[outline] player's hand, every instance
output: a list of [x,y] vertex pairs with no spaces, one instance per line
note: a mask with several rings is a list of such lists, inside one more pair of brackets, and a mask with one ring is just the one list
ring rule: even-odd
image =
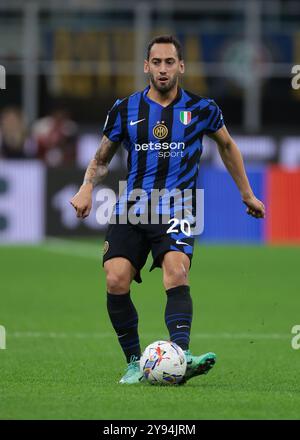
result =
[[86,218],[89,214],[91,210],[92,206],[92,186],[87,185],[83,185],[78,192],[70,201],[71,205],[75,208],[76,212],[78,218]]
[[263,203],[253,195],[248,197],[243,198],[243,202],[247,207],[247,211],[246,209],[247,214],[252,216],[256,218],[264,218],[265,216],[265,207]]

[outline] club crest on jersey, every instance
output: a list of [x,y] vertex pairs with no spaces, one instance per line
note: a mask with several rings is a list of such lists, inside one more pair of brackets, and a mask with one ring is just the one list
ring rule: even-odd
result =
[[191,111],[181,111],[180,114],[180,120],[184,125],[188,125],[190,123],[191,119]]
[[160,122],[158,121],[154,128],[153,129],[153,135],[158,139],[164,139],[168,134],[168,129],[165,124],[164,126],[164,121]]

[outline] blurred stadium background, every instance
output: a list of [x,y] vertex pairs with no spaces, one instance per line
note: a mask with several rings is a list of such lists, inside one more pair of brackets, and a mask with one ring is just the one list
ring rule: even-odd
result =
[[[292,88],[292,67],[300,62],[300,6],[298,1],[189,1],[183,2],[166,0],[158,1],[30,1],[2,0],[0,4],[0,63],[6,69],[6,89],[0,90],[0,241],[38,241],[47,236],[96,235],[106,227],[99,227],[93,214],[84,224],[75,219],[68,200],[80,183],[86,166],[98,145],[107,111],[118,97],[123,97],[146,85],[142,64],[147,43],[152,36],[163,33],[174,33],[183,42],[187,71],[182,85],[197,94],[213,97],[223,110],[226,123],[242,151],[251,180],[259,196],[263,197],[268,207],[266,222],[256,222],[236,213],[243,212],[237,192],[223,169],[215,146],[206,139],[199,183],[206,191],[205,231],[202,238],[207,241],[300,242],[300,214],[298,201],[300,156],[299,113],[300,91]],[[125,176],[126,152],[121,149],[111,166],[112,173],[105,187]]]
[[[7,351],[1,354],[1,389],[0,418],[299,418],[299,354],[290,346],[291,326],[298,324],[300,217],[300,144],[299,121],[300,89],[292,88],[293,66],[300,64],[300,2],[295,0],[161,1],[40,0],[36,1],[0,0],[0,7],[0,81],[0,220],[1,292],[0,323],[7,328]],[[125,96],[147,85],[142,66],[146,47],[151,37],[163,33],[175,34],[183,43],[186,65],[183,86],[194,93],[214,98],[223,111],[226,125],[241,149],[252,186],[267,207],[267,218],[259,221],[246,215],[237,190],[219,158],[216,145],[205,139],[198,186],[205,189],[205,228],[194,256],[191,276],[196,314],[193,326],[193,348],[196,352],[215,351],[220,358],[220,369],[200,381],[205,392],[200,394],[191,382],[181,392],[181,405],[177,405],[176,391],[120,390],[116,382],[123,370],[124,362],[106,315],[104,275],[99,276],[102,238],[107,226],[96,223],[97,190],[92,214],[84,222],[77,219],[68,201],[81,184],[86,166],[98,146],[107,111],[117,98]],[[142,345],[166,336],[163,321],[164,300],[160,270],[150,273],[144,270],[142,287],[133,286],[136,304],[141,314]],[[126,174],[125,150],[121,149],[111,163],[110,174],[102,186],[114,188]]]

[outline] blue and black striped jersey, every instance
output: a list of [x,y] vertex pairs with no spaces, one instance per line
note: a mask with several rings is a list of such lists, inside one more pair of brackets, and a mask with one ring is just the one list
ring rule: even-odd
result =
[[147,97],[149,86],[144,90],[121,100],[117,100],[107,116],[103,132],[111,141],[122,142],[128,153],[127,193],[134,189],[139,188],[150,194],[152,189],[160,189],[165,188],[170,191],[176,188],[182,190],[196,187],[200,158],[202,151],[202,139],[204,134],[215,132],[221,128],[224,124],[222,113],[220,109],[212,99],[201,97],[179,88],[177,96],[174,101],[165,107]]

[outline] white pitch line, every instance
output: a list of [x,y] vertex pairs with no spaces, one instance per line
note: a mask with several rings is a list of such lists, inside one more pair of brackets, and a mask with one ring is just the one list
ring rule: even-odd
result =
[[57,245],[61,246],[78,247],[85,247],[89,248],[96,247],[98,248],[99,244],[103,243],[100,239],[97,243],[97,239],[95,240],[95,244],[94,244],[90,241],[88,241],[90,242],[73,239],[67,239],[55,237],[48,237],[44,242],[45,245]]
[[[13,332],[7,332],[7,337],[18,338],[62,338],[83,339],[94,339],[92,338],[100,339],[113,337],[115,336],[113,332],[99,333],[80,333],[48,332],[26,331],[17,331]],[[265,333],[192,333],[191,338],[210,339],[248,339],[252,340],[259,339],[272,340],[287,339],[291,338],[289,334]],[[152,337],[157,337],[157,334],[151,333],[153,334],[142,334],[143,337],[151,338]]]
[[52,246],[54,247],[46,247],[40,248],[43,250],[47,252],[58,254],[67,255],[67,256],[84,258],[97,259],[100,261],[101,257],[101,250],[99,250],[96,255],[95,250],[91,251],[85,250],[85,251],[78,249],[74,248],[70,248],[56,247]]
[[82,258],[101,259],[102,255],[102,247],[101,243],[95,244],[81,243],[77,241],[53,238],[51,238],[41,245],[39,249],[48,252],[70,256],[73,256]]
[[[102,264],[103,249],[101,243],[97,245],[97,244],[80,243],[75,241],[69,240],[59,239],[53,238],[55,239],[47,239],[47,241],[38,248],[43,251],[51,253],[81,258],[96,260],[101,264]],[[148,259],[144,267],[145,270],[149,270],[152,263]]]

